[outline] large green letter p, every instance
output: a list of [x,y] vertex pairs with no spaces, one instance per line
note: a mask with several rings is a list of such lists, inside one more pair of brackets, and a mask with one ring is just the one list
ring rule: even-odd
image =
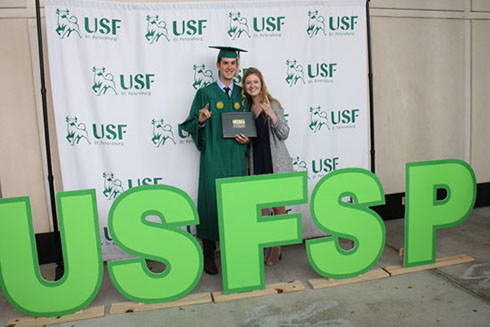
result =
[[[410,267],[434,263],[436,254],[436,230],[456,226],[467,218],[474,206],[476,195],[476,182],[473,170],[465,161],[452,159],[427,162],[407,163],[406,172],[406,198],[405,231],[405,254],[404,267]],[[437,190],[445,190],[447,194],[445,199],[437,200]]]

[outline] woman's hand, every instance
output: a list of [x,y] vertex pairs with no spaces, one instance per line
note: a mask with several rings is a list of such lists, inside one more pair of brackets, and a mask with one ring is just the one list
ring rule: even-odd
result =
[[277,117],[272,108],[270,104],[269,99],[266,98],[266,102],[260,104],[260,108],[264,111],[267,116],[269,116],[273,123],[273,125],[276,125],[277,123]]

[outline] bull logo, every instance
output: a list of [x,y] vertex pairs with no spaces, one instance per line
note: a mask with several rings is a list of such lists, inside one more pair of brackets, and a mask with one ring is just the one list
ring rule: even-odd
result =
[[65,120],[66,120],[67,126],[67,134],[66,138],[69,143],[73,146],[78,144],[80,141],[84,139],[90,144],[90,142],[88,138],[88,133],[86,129],[86,125],[83,123],[78,123],[78,119],[75,115],[75,117],[71,117],[67,116]]
[[303,160],[301,160],[299,156],[295,156],[297,157],[291,157],[292,164],[295,169],[295,171],[308,171],[307,163]]
[[242,76],[243,75],[240,74],[236,75],[233,79],[234,83],[236,84],[240,84],[242,80]]
[[166,22],[162,20],[158,20],[158,15],[153,16],[147,15],[146,21],[147,20],[148,21],[147,26],[147,33],[145,34],[145,38],[150,42],[148,43],[152,44],[158,41],[161,36],[165,37],[169,42],[168,31],[166,27]]
[[312,11],[308,11],[308,20],[307,35],[311,38],[317,35],[319,31],[322,31],[324,35],[326,35],[325,28],[325,20],[323,16],[318,15],[318,10],[310,10]]
[[93,82],[92,89],[97,96],[105,94],[108,90],[112,89],[112,90],[117,96],[116,88],[113,75],[105,72],[105,67],[98,68],[93,66],[92,70],[94,74],[93,77]]
[[68,9],[60,10],[62,9],[57,9],[56,12],[58,16],[57,23],[56,33],[60,36],[61,39],[68,37],[74,32],[81,38],[77,17],[70,15]]
[[170,139],[174,144],[176,144],[173,133],[172,128],[170,124],[164,124],[164,119],[152,119],[153,131],[152,143],[158,148],[164,145],[166,141]]
[[310,110],[310,121],[309,128],[314,132],[312,133],[317,133],[324,126],[326,126],[330,131],[330,128],[327,116],[328,116],[327,112],[323,111],[320,111],[320,106],[316,107],[310,107],[309,112]]
[[246,18],[245,17],[241,17],[241,13],[239,12],[235,13],[231,12],[229,12],[229,19],[230,17],[228,35],[234,40],[241,37],[242,33],[246,33],[250,39],[250,36],[251,38],[249,31],[248,22]]
[[109,200],[115,199],[118,195],[124,192],[124,188],[123,188],[121,180],[119,179],[114,178],[114,174],[112,173],[108,173],[104,172],[103,174],[104,182],[104,186],[103,195]]
[[304,76],[303,66],[299,64],[296,64],[296,60],[288,60],[286,61],[287,69],[287,74],[286,81],[290,87],[296,85],[297,81],[302,79],[303,83],[305,83]]
[[211,70],[206,70],[204,63],[199,65],[193,65],[194,75],[194,82],[192,85],[196,91],[197,90],[200,89],[214,82],[213,75]]

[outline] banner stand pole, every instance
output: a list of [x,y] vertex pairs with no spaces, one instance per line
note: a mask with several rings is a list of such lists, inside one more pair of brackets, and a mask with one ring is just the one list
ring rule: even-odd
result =
[[46,153],[47,169],[47,176],[49,188],[51,212],[54,234],[54,240],[56,252],[56,264],[55,281],[61,278],[64,272],[64,268],[62,258],[61,243],[57,218],[55,194],[51,152],[50,147],[47,107],[46,93],[45,76],[43,51],[40,6],[40,1],[36,0],[36,13],[37,31],[38,41],[39,61],[41,85],[41,91],[43,115],[44,132]]
[[372,61],[371,40],[370,17],[370,0],[366,0],[366,14],[367,26],[368,60],[368,69],[369,91],[369,100],[370,122],[370,146],[371,168],[371,172],[375,174],[375,144],[374,121],[374,111],[373,88],[373,84]]

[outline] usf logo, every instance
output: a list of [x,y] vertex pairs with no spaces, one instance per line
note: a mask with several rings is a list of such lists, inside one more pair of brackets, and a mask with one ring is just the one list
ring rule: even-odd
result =
[[268,17],[254,17],[253,20],[253,28],[254,32],[281,32],[281,28],[285,23],[286,16],[270,16]]
[[79,124],[77,116],[71,117],[67,116],[65,120],[67,124],[67,133],[66,140],[73,146],[79,144],[80,140],[84,140],[89,144],[91,144],[88,138],[88,134],[85,123],[80,122]]
[[241,17],[241,13],[239,12],[235,13],[231,12],[229,12],[229,29],[227,33],[232,40],[234,40],[241,37],[241,36],[244,32],[250,39],[251,36],[249,32],[249,28],[247,19],[245,17]]
[[159,20],[159,16],[157,15],[152,16],[148,15],[147,16],[147,32],[145,35],[145,37],[150,44],[152,44],[158,41],[162,36],[168,40],[166,41],[170,41],[168,34],[167,25],[165,21],[161,20]]
[[[81,21],[85,39],[95,39],[116,41],[116,36],[117,32],[121,27],[122,20],[104,17],[83,17],[83,20]],[[79,38],[83,38],[80,32],[79,20],[75,15],[70,15],[70,11],[67,9],[62,9],[58,8],[56,11],[58,18],[56,31],[62,40],[63,39],[68,37],[73,33],[77,34]]]
[[334,78],[334,74],[337,70],[337,63],[329,63],[321,62],[323,63],[308,64],[308,77],[311,79],[319,78],[323,79]]
[[330,158],[322,158],[316,159],[312,161],[312,171],[314,175],[318,174],[318,178],[322,177],[327,173],[337,170],[339,165],[339,157],[332,157]]
[[315,159],[311,161],[311,178],[309,168],[307,162],[303,160],[298,156],[295,157],[291,157],[293,168],[297,171],[306,171],[308,174],[308,179],[313,178],[311,179],[321,178],[327,173],[331,172],[339,168],[339,157],[333,157],[321,158]]
[[101,67],[99,68],[94,66],[92,67],[93,75],[93,82],[92,89],[94,93],[98,96],[105,94],[108,90],[112,90],[117,96],[116,86],[114,80],[114,76],[110,73],[105,73],[105,67]]
[[319,132],[323,126],[326,126],[328,130],[344,129],[356,127],[356,120],[358,119],[360,110],[358,108],[352,109],[336,110],[328,111],[322,111],[320,106],[315,107],[309,107],[310,115],[310,121],[309,128],[315,133]]
[[321,33],[326,36],[328,31],[329,36],[340,35],[354,35],[354,31],[355,27],[358,23],[359,16],[332,16],[328,17],[328,23],[324,17],[318,14],[318,10],[310,10],[308,14],[307,34],[311,39]]
[[169,42],[171,37],[173,41],[191,41],[202,40],[202,36],[206,27],[207,19],[174,20],[168,24],[168,29],[166,20],[159,19],[159,15],[147,15],[146,19],[147,23],[147,29],[145,37],[150,44],[153,44],[159,41],[162,36]]
[[339,16],[335,17],[329,17],[329,28],[331,31],[335,31],[339,30],[344,31],[349,31],[349,30],[353,31],[358,22],[357,21],[359,17],[357,16]]
[[151,95],[151,90],[152,86],[155,82],[155,73],[140,73],[120,74],[116,74],[116,78],[112,73],[106,72],[106,68],[104,66],[100,67],[92,66],[93,78],[92,91],[98,96],[104,95],[108,92],[118,95],[118,90],[120,90],[122,96],[134,96],[145,95],[143,96]]
[[78,23],[78,18],[70,14],[68,9],[62,9],[57,8],[56,11],[58,17],[57,20],[57,25],[56,32],[62,40],[66,37],[70,37],[70,36],[74,31],[81,39],[80,31]]
[[310,110],[310,121],[309,128],[315,133],[319,132],[323,126],[326,126],[329,131],[330,129],[327,112],[323,111],[321,111],[321,106],[316,106],[318,107],[310,107],[309,112]]
[[172,126],[170,124],[166,124],[164,123],[164,119],[160,119],[152,119],[153,131],[152,143],[158,148],[163,146],[167,140],[171,140],[175,145],[176,143],[174,139],[174,135],[172,130]]
[[325,35],[326,35],[325,26],[325,20],[323,16],[318,15],[318,10],[312,10],[308,11],[308,18],[307,35],[311,38],[317,35],[320,31]]
[[96,124],[92,124],[93,134],[95,138],[101,142],[96,141],[95,144],[104,144],[104,142],[111,141],[118,142],[124,140],[124,135],[128,132],[126,131],[127,125],[125,124]]
[[286,60],[287,71],[287,75],[285,80],[290,87],[295,86],[300,79],[304,85],[307,81],[308,84],[315,83],[334,83],[334,76],[337,71],[338,63],[327,63],[323,62],[313,63],[309,63],[305,66],[307,67],[306,71],[304,70],[303,65],[299,64],[296,60]]
[[194,75],[194,81],[192,85],[195,90],[201,89],[202,88],[214,82],[213,74],[211,70],[207,69],[206,68],[204,64],[195,65],[197,64],[193,65]]
[[359,116],[359,110],[360,109],[356,108],[354,109],[350,109],[331,111],[331,120],[332,126],[337,129],[350,128],[355,128],[356,126],[356,120]]
[[285,80],[286,80],[287,84],[291,87],[297,84],[298,80],[301,80],[305,85],[303,65],[297,64],[296,65],[296,60],[288,60],[286,61],[287,69],[287,76]]
[[114,174],[113,173],[109,173],[103,172],[104,183],[104,187],[103,194],[107,199],[107,200],[111,200],[115,199],[118,195],[124,192],[124,187],[123,189],[122,183],[120,179],[114,178]]
[[130,189],[134,187],[145,185],[157,185],[162,183],[159,183],[163,181],[163,177],[144,177],[142,178],[136,178],[128,179],[127,183],[128,189]]

